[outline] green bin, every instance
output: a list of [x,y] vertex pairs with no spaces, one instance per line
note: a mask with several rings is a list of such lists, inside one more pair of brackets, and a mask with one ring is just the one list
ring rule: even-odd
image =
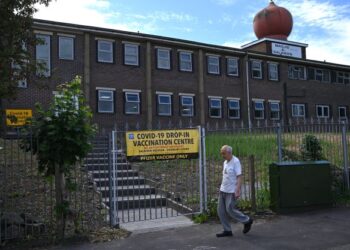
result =
[[331,172],[330,163],[327,161],[313,161],[311,162],[283,162],[271,164],[269,173],[270,183],[271,206],[272,210],[280,213],[284,213],[309,210],[313,208],[328,207],[332,205],[331,178]]

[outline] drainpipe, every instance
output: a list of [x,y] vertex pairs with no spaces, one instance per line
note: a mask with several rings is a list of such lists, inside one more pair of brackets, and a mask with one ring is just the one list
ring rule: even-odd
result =
[[84,36],[84,63],[83,88],[84,93],[86,100],[86,102],[90,104],[90,35],[89,33],[85,33]]
[[249,68],[249,60],[248,55],[245,56],[246,72],[246,92],[247,104],[247,108],[248,126],[250,130],[252,128],[251,119],[251,111],[250,104],[251,106],[250,97],[250,85]]
[[198,82],[199,98],[199,102],[200,118],[200,122],[201,126],[205,126],[205,105],[204,86],[204,63],[203,65],[204,58],[203,51],[201,48],[199,51],[198,61],[199,60],[198,64],[199,66],[198,73]]
[[152,114],[153,116],[152,103],[152,76],[151,78],[152,71],[151,64],[152,66],[151,57],[151,43],[148,41],[146,45],[146,88],[147,112],[147,127],[148,129],[152,129],[153,125],[152,127],[153,122],[152,119],[153,119]]

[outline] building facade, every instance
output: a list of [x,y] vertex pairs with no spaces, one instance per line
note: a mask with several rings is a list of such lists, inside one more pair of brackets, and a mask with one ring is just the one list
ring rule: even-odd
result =
[[85,96],[94,113],[94,120],[104,129],[110,129],[119,124],[128,124],[128,128],[163,128],[175,126],[255,126],[260,124],[287,123],[293,120],[317,119],[322,120],[347,120],[349,115],[350,95],[350,66],[311,60],[306,59],[307,45],[268,35],[239,49],[164,37],[86,26],[40,20],[35,20],[32,32],[45,43],[29,49],[36,60],[46,65],[46,69],[23,81],[19,82],[18,97],[14,100],[9,100],[4,103],[5,109],[33,109],[36,101],[46,105],[52,101],[57,85],[69,81],[77,75],[82,77]]

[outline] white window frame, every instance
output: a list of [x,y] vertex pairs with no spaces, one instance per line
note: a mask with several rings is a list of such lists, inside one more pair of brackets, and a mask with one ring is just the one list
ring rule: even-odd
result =
[[[192,72],[193,70],[193,53],[188,51],[179,51],[179,70],[185,72]],[[185,58],[187,59],[182,58],[183,55],[189,56],[189,59]],[[188,65],[190,66],[187,68],[183,66]]]
[[[304,104],[292,104],[292,117],[296,117],[296,118],[300,117],[304,118],[306,115],[306,105]],[[293,112],[296,110],[294,109],[297,109],[297,113]],[[302,113],[304,114],[299,114],[301,113],[300,111],[304,112]]]
[[[264,63],[260,60],[251,60],[251,75],[252,79],[263,79],[262,63]],[[258,72],[260,76],[254,76],[254,72]],[[259,67],[256,67],[257,66]]]
[[[227,75],[230,76],[235,76],[235,77],[239,76],[239,59],[234,57],[227,57],[226,60],[227,69],[226,67],[227,73]],[[230,68],[234,68],[234,71],[237,73],[230,73]]]
[[[336,74],[336,83],[343,84],[349,84],[344,82],[347,80],[350,84],[350,73],[346,72],[337,71]],[[342,80],[343,81],[339,81],[340,77]],[[340,76],[341,75],[343,76]]]
[[[241,117],[240,111],[241,113],[240,106],[240,100],[238,99],[227,99],[227,114],[229,119],[240,119]],[[230,113],[231,109],[232,110],[239,112],[237,114],[239,115],[235,116],[231,116]],[[233,102],[237,103],[237,107],[233,108],[230,107],[230,103]]]
[[[50,77],[51,75],[51,35],[45,34],[36,34],[36,38],[41,39],[39,40],[44,40],[44,44],[37,44],[36,47],[36,61],[40,63],[44,63],[46,66],[46,70],[43,72],[41,72],[37,70],[37,75],[40,76]],[[48,55],[46,57],[42,57],[40,58],[38,54],[38,48],[40,48],[40,46],[47,46]]]
[[[194,115],[194,96],[186,95],[180,95],[180,104],[181,108],[180,112],[181,116],[186,117],[193,117]],[[185,107],[189,108],[190,112],[190,114],[184,114],[183,112],[183,108]],[[185,98],[191,99],[191,104],[186,104],[184,103],[184,99],[187,99]]]
[[[157,69],[160,69],[171,70],[171,49],[167,48],[157,48]],[[162,58],[161,57],[161,53],[159,52],[163,52],[167,55]],[[161,62],[165,63],[164,64],[163,66]]]
[[[109,40],[98,39],[97,42],[97,61],[103,63],[114,63],[114,42]],[[100,53],[110,53],[110,56],[111,60],[105,60],[101,58],[100,57]],[[106,50],[105,49],[101,49],[100,46],[103,43],[110,45],[110,49]]]
[[[264,100],[253,100],[254,106],[254,119],[259,120],[264,120],[265,118],[265,104]],[[262,116],[261,117],[257,117],[256,114],[257,111],[261,111]],[[256,105],[257,104],[259,103],[262,104],[262,108],[257,108]]]
[[[338,116],[339,120],[348,120],[347,109],[347,107],[345,106],[338,106]],[[341,109],[344,109],[345,113],[345,116],[341,116]]]
[[[139,45],[137,44],[129,43],[125,43],[123,44],[124,48],[124,65],[137,66],[139,66]],[[133,53],[127,54],[127,49],[130,48],[135,49],[135,52],[137,53]],[[135,61],[127,61],[127,57],[131,57],[135,58]]]
[[[315,81],[319,81],[325,83],[329,83],[331,79],[329,78],[331,78],[330,71],[328,70],[316,68],[314,68],[314,79]],[[327,72],[328,74],[328,80],[325,80],[325,76]],[[317,77],[320,76],[321,78],[321,80],[318,80]]]
[[[273,120],[280,120],[281,118],[281,109],[280,102],[278,101],[269,101],[270,115],[270,119]],[[279,115],[278,116],[277,118],[273,118],[272,115],[273,112],[275,112]],[[278,109],[273,109],[272,105],[278,105]]]
[[[209,97],[209,117],[212,118],[222,118],[222,100],[221,98],[217,98]],[[212,108],[213,109],[219,109],[219,113],[221,113],[217,116],[213,116],[211,113]],[[220,106],[214,106],[212,105],[212,101],[219,101]]]
[[[279,81],[279,65],[278,63],[270,62],[268,64],[268,79],[271,81]],[[276,74],[276,78],[272,78],[274,72]]]
[[[140,93],[135,91],[125,91],[124,94],[125,101],[124,104],[124,110],[125,114],[136,115],[140,114],[140,108],[141,104],[140,99]],[[137,111],[133,112],[134,111],[127,111],[127,104],[129,103],[136,103],[137,105]],[[137,96],[137,100],[136,101],[130,100],[128,98],[129,95],[135,95]]]
[[[172,95],[168,94],[157,94],[157,114],[160,116],[172,116]],[[159,109],[160,105],[169,105],[169,113],[161,113]],[[169,98],[169,103],[161,103],[160,98],[161,97],[165,97]]]
[[[288,78],[294,80],[306,80],[307,78],[306,68],[305,66],[295,65],[288,65]],[[303,78],[301,75],[302,71],[303,73]],[[297,77],[294,75],[297,74]]]
[[[218,75],[220,74],[220,56],[211,55],[207,55],[207,71],[209,74]],[[215,67],[216,70],[214,71],[211,70],[211,67]],[[213,61],[210,60],[215,60],[215,62]]]
[[[114,108],[115,110],[114,104],[115,106],[114,99],[114,90],[104,89],[97,89],[98,95],[98,99],[97,97],[98,103],[97,102],[98,109],[98,113],[114,113]],[[110,110],[101,110],[100,103],[101,102],[110,102],[112,105],[112,109]],[[112,94],[111,95],[111,100],[101,100],[101,97],[103,92]]]
[[[316,114],[317,118],[323,118],[321,119],[329,118],[330,116],[330,106],[328,105],[316,105]],[[322,110],[321,115],[319,115],[318,110],[320,107]],[[325,109],[328,109],[327,116],[325,114]]]
[[[74,37],[67,36],[61,35],[58,37],[59,49],[59,59],[66,60],[74,60]],[[61,54],[62,50],[61,45],[62,47],[62,40],[66,40],[71,42],[71,46],[70,51],[71,55],[69,57],[65,57],[65,56]]]

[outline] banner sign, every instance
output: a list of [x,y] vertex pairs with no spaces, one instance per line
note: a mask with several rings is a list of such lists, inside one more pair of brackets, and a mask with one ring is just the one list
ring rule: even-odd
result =
[[276,43],[272,43],[272,54],[276,55],[292,57],[298,58],[302,58],[302,51],[301,47],[294,46],[285,44]]
[[26,120],[30,118],[32,118],[32,110],[30,109],[7,109],[5,110],[6,116],[6,122],[7,126],[23,126],[26,124]]
[[142,161],[163,160],[186,159],[193,159],[198,158],[199,152],[199,131],[196,129],[181,129],[179,130],[167,130],[133,131],[126,132],[126,137],[127,157],[129,161]]

